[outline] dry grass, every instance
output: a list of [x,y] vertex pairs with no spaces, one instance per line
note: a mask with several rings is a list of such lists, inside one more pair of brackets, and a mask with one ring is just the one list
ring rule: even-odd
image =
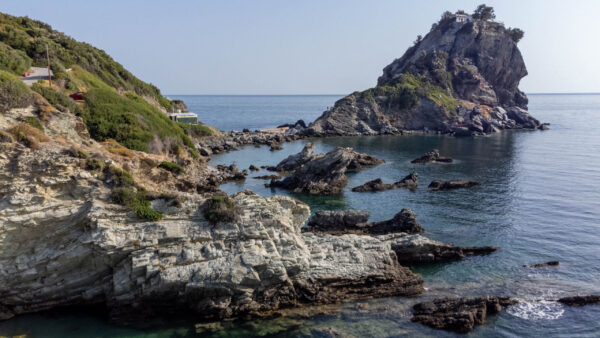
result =
[[0,143],[10,143],[14,142],[14,140],[13,136],[9,133],[4,131],[0,131]]
[[43,132],[36,128],[26,123],[19,123],[8,130],[9,133],[12,134],[15,139],[20,142],[24,142],[28,146],[33,149],[39,149],[39,143],[50,141],[49,139]]
[[123,146],[113,139],[108,139],[102,143],[107,149],[110,153],[116,154],[121,156],[130,158],[133,156],[133,152],[129,149]]

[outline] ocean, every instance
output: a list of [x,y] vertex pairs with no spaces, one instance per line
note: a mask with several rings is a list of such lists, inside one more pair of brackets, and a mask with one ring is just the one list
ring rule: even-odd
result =
[[[264,187],[265,181],[249,178],[243,183],[231,182],[220,187],[228,193],[249,189],[266,196],[278,194],[289,195],[308,203],[313,211],[325,209],[369,209],[373,221],[388,219],[403,208],[413,209],[427,237],[463,246],[494,245],[502,249],[488,256],[475,256],[456,262],[412,268],[425,280],[426,291],[422,296],[411,298],[390,298],[348,302],[331,306],[299,319],[282,318],[222,323],[223,329],[207,336],[224,337],[274,336],[279,337],[309,336],[313,329],[329,329],[354,337],[388,337],[395,336],[450,337],[455,335],[410,322],[410,307],[417,302],[439,297],[454,296],[506,295],[519,298],[520,304],[489,318],[484,325],[476,327],[471,337],[598,337],[600,333],[600,306],[570,308],[553,301],[562,296],[600,292],[600,106],[600,95],[530,95],[529,112],[541,121],[551,123],[549,131],[508,131],[483,137],[468,138],[434,135],[347,137],[304,140],[283,144],[283,150],[272,152],[266,147],[247,146],[237,151],[213,156],[212,164],[237,164],[242,170],[250,165],[274,165],[290,154],[300,151],[307,141],[315,142],[317,152],[325,152],[337,146],[348,146],[386,160],[385,164],[349,175],[349,183],[343,195],[323,197],[308,196]],[[200,121],[223,130],[261,129],[299,120],[312,121],[342,96],[173,96],[168,97],[183,99],[190,110],[197,113]],[[0,324],[0,335],[28,334],[35,337],[182,337],[195,335],[194,322],[189,321],[147,331],[116,327],[107,323],[101,315],[90,313],[54,313],[23,315]],[[419,187],[414,191],[400,189],[373,193],[353,193],[350,188],[379,177],[388,182],[399,180],[414,170],[419,174]],[[472,179],[483,183],[477,187],[452,191],[430,192],[426,187],[433,179]],[[411,160],[434,148],[457,161],[452,164],[414,165]],[[560,266],[537,269],[522,267],[551,260],[560,260]],[[249,174],[255,177],[267,172],[262,171]]]

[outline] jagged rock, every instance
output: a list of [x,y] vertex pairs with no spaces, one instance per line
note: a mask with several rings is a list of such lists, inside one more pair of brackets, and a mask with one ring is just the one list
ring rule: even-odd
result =
[[301,166],[307,162],[312,158],[315,147],[313,143],[309,141],[304,147],[300,153],[288,156],[288,157],[280,162],[276,167],[276,171],[292,171],[297,169]]
[[523,267],[538,268],[546,267],[551,266],[557,266],[560,264],[559,261],[551,261],[543,263],[539,263],[532,265],[523,265]]
[[402,238],[398,238],[394,244],[392,244],[392,248],[396,253],[398,260],[401,264],[414,265],[426,264],[459,260],[471,255],[487,255],[500,249],[492,246],[472,247],[458,247],[451,244],[444,243],[426,238],[421,236],[407,236]]
[[440,190],[446,190],[472,187],[480,184],[479,182],[467,180],[454,180],[446,181],[434,180],[429,184],[428,188],[435,191]]
[[350,148],[345,148],[339,147],[322,156],[313,158],[291,174],[280,181],[271,181],[270,187],[279,187],[297,192],[313,194],[341,194],[348,181],[345,173],[348,166],[355,157],[355,152]]
[[260,169],[254,165],[250,165],[248,169],[252,171],[259,171]]
[[519,82],[527,73],[523,58],[509,30],[502,23],[480,20],[469,22],[457,22],[453,16],[444,16],[423,39],[419,39],[403,56],[385,67],[376,87],[362,92],[355,92],[339,100],[303,131],[305,136],[366,135],[400,134],[406,131],[433,131],[464,136],[481,135],[505,129],[531,129],[539,127],[540,123],[526,112],[528,100],[525,94],[518,89]]
[[355,152],[355,155],[352,161],[348,165],[347,169],[351,171],[356,171],[361,170],[365,168],[375,166],[380,164],[385,163],[385,161],[374,156],[362,153]]
[[490,297],[472,298],[444,299],[437,299],[429,302],[419,303],[413,306],[413,316],[411,320],[433,328],[462,333],[467,333],[473,330],[474,326],[484,324],[488,315],[498,314],[504,308],[518,303],[517,300],[506,297]]
[[400,181],[390,184],[384,183],[380,178],[367,182],[363,185],[352,188],[352,192],[368,192],[381,191],[395,189],[403,188],[416,189],[418,185],[418,173],[411,173]]
[[586,296],[580,296],[564,297],[559,299],[558,301],[563,304],[570,306],[582,306],[596,304],[600,304],[600,295],[588,295]]
[[283,148],[281,144],[277,143],[272,143],[270,147],[270,151],[275,151],[282,150]]
[[350,210],[318,211],[309,219],[308,226],[304,231],[319,232],[323,232],[333,234],[340,234],[349,233],[379,235],[393,233],[402,233],[415,234],[422,233],[424,230],[416,220],[416,217],[412,211],[408,209],[402,209],[401,212],[397,213],[392,219],[380,222],[367,222],[370,216],[369,211],[359,210]]
[[262,175],[260,176],[255,176],[252,178],[257,179],[270,180],[274,180],[281,179],[282,176],[278,175]]
[[422,164],[432,163],[436,162],[447,163],[452,163],[453,159],[446,157],[441,157],[439,153],[439,150],[435,149],[430,152],[429,152],[418,158],[411,161],[411,163]]

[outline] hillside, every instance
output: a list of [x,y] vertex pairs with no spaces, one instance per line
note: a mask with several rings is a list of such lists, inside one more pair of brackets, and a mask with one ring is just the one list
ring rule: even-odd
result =
[[444,13],[439,21],[433,24],[429,33],[424,37],[419,36],[403,56],[385,67],[374,88],[351,94],[340,100],[311,125],[307,131],[311,135],[353,135],[396,134],[405,131],[430,130],[459,135],[473,135],[494,132],[504,129],[536,129],[541,124],[527,113],[527,96],[517,88],[521,79],[528,74],[517,44],[524,34],[519,28],[507,28],[501,23],[493,21],[495,16],[492,8],[481,5],[471,16],[462,11]]
[[[105,52],[86,43],[77,41],[63,33],[53,30],[50,25],[25,17],[16,17],[0,13],[0,97],[4,98],[0,109],[5,111],[11,108],[25,107],[32,103],[33,91],[44,97],[51,106],[61,111],[67,111],[81,117],[93,139],[100,142],[113,139],[129,149],[155,153],[167,152],[174,154],[181,152],[180,148],[186,148],[190,155],[197,157],[192,142],[182,126],[170,120],[163,112],[172,110],[172,103],[160,93],[158,88],[139,79],[114,60]],[[32,66],[47,67],[46,47],[48,47],[54,79],[51,87],[47,81],[36,83],[29,89],[19,84],[18,78]],[[84,102],[76,103],[67,96],[75,92],[84,92]],[[43,124],[47,118],[43,112],[37,115]]]

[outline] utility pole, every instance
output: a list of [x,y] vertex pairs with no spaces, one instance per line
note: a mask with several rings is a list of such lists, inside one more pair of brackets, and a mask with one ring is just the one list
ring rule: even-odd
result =
[[51,74],[50,64],[49,49],[48,44],[46,44],[47,60],[48,75],[49,79],[49,84],[50,88],[52,86],[51,77],[52,77]]

